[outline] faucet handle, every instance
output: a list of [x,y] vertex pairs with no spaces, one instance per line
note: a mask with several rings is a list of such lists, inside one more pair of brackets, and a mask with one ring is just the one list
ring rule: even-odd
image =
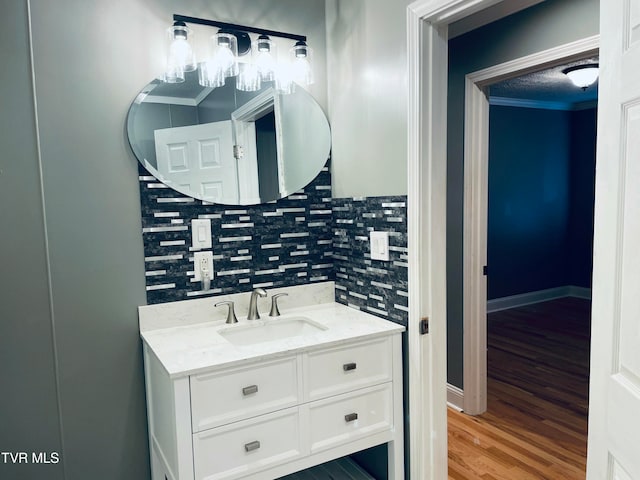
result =
[[237,317],[236,317],[234,309],[234,302],[232,301],[222,301],[217,303],[213,306],[217,307],[223,305],[228,305],[228,310],[226,322],[228,324],[238,323]]
[[272,295],[272,300],[271,309],[269,315],[271,317],[275,317],[280,316],[280,313],[277,302],[277,298],[281,297],[282,296],[288,296],[288,293],[280,293]]

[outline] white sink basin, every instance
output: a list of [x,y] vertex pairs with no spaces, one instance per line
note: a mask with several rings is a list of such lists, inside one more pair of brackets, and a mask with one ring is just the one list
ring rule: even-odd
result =
[[250,345],[317,333],[328,328],[306,317],[298,316],[269,320],[254,320],[240,325],[236,325],[219,330],[218,333],[234,345]]

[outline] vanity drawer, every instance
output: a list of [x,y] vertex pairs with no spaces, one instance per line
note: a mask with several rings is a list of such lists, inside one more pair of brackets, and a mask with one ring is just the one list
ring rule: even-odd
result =
[[391,431],[393,424],[392,383],[387,383],[346,394],[321,400],[308,404],[310,428],[310,448],[312,454],[327,449],[352,441],[365,436],[385,431]]
[[314,400],[389,381],[392,377],[392,347],[391,338],[387,337],[366,342],[344,345],[336,348],[311,352],[304,357],[305,381],[305,396],[307,400]]
[[195,480],[217,480],[238,478],[302,456],[307,453],[302,451],[300,436],[298,407],[294,407],[199,433],[193,435],[194,468]]
[[207,374],[194,375],[190,377],[192,420],[192,431],[195,433],[239,420],[252,417],[298,404],[301,398],[301,390],[298,374],[297,360],[295,356],[267,362],[240,367]]

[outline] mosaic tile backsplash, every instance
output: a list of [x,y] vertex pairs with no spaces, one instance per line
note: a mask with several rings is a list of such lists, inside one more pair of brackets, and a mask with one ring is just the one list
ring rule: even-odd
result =
[[[322,281],[333,280],[332,243],[331,177],[327,165],[307,187],[284,199],[266,204],[240,207],[208,204],[182,195],[160,183],[140,165],[139,170],[146,279],[147,303],[153,304],[206,296],[247,291],[260,286],[264,288],[290,286]],[[201,282],[194,281],[193,253],[191,235],[191,220],[198,218],[211,218],[213,244],[214,274],[208,291],[201,290]]]
[[[160,183],[140,165],[139,169],[147,296],[147,304],[162,303],[206,296],[249,291],[257,287],[280,287],[335,280],[336,301],[407,326],[407,259],[406,196],[331,199],[331,178],[328,166],[304,189],[284,199],[266,204],[240,207],[207,204],[182,195]],[[212,226],[214,273],[209,291],[203,291],[201,282],[194,281],[193,253],[191,237],[191,219],[210,218]],[[390,262],[371,260],[369,252],[369,230],[390,231]]]
[[[408,318],[408,266],[406,196],[394,196],[392,197],[377,197],[333,199],[333,215],[334,253],[333,257],[335,272],[336,301],[389,320],[407,326]],[[368,234],[371,230],[390,231],[389,239],[390,261],[371,260]]]

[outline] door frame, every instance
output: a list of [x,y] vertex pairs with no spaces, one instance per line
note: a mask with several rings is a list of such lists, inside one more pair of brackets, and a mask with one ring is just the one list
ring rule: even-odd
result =
[[255,122],[268,113],[274,112],[276,128],[276,142],[278,173],[278,182],[280,194],[284,191],[283,166],[283,143],[281,139],[282,123],[282,113],[281,98],[274,88],[268,88],[245,103],[231,113],[231,118],[233,129],[234,146],[240,146],[243,150],[242,158],[236,160],[237,168],[240,204],[260,203],[259,184],[259,175],[257,155],[256,133]]
[[[409,365],[409,413],[411,421],[409,432],[410,465],[409,470],[411,479],[447,479],[446,362],[446,175],[447,171],[446,142],[433,140],[446,139],[448,25],[505,0],[418,0],[407,7],[408,121],[408,200],[407,204],[409,259],[408,279],[409,287],[408,355]],[[428,335],[421,334],[420,326],[422,319],[428,319]]]
[[[410,478],[421,479],[447,479],[446,349],[446,142],[436,141],[446,137],[447,100],[448,25],[492,6],[509,9],[506,0],[416,0],[407,7],[407,113],[408,142],[407,146],[408,190],[407,217],[409,253],[409,317],[408,326],[409,412],[411,423],[409,430]],[[429,334],[421,335],[420,327],[422,319],[429,319]]]
[[489,155],[489,99],[486,92],[487,86],[500,81],[597,54],[599,49],[599,34],[486,68],[469,74],[465,77],[464,166],[463,255],[463,396],[462,407],[465,413],[475,415],[483,413],[487,407],[487,284],[483,269],[487,262],[488,177]]

